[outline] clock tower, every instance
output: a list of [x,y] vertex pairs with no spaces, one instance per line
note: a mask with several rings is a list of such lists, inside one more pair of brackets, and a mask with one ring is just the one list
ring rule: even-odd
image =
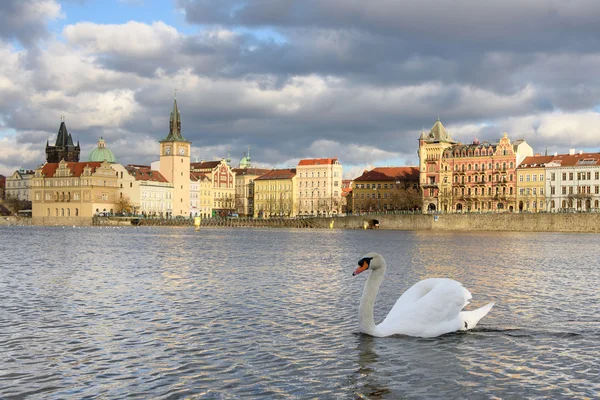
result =
[[181,122],[180,115],[175,97],[173,108],[170,117],[170,128],[168,136],[160,142],[160,172],[173,186],[172,212],[173,216],[189,216],[190,210],[190,160],[191,142],[184,139],[181,133]]

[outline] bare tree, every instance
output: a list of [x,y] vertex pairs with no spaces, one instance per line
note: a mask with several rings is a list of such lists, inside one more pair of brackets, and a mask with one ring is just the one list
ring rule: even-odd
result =
[[125,196],[121,196],[118,200],[115,205],[116,211],[118,213],[131,213],[133,209],[129,197]]

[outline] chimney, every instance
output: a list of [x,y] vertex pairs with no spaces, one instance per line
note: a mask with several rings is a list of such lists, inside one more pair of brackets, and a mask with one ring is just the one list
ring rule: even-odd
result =
[[581,149],[579,152],[579,155],[582,155],[583,153],[583,152]]
[[556,152],[555,151],[554,156],[557,156],[559,154]]
[[575,149],[569,149],[569,155],[574,155],[575,153]]

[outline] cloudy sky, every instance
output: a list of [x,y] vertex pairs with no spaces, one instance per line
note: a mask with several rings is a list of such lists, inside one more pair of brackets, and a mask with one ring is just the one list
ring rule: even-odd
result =
[[427,132],[439,117],[456,141],[496,140],[506,131],[511,139],[525,138],[537,152],[567,152],[569,148],[600,151],[600,8],[595,0],[461,0],[103,0],[1,0],[0,5],[0,174],[9,175],[19,167],[34,168],[44,162],[46,139],[53,145],[63,113],[69,130],[82,147],[82,161],[86,159],[101,135],[120,163],[150,163],[158,158],[158,142],[168,134],[169,116],[176,88],[184,137],[193,142],[193,159],[221,159],[231,150],[232,164],[237,164],[249,145],[254,164],[266,167],[290,167],[301,158],[339,157],[348,178],[357,176],[366,166],[416,165],[417,140],[423,127]]

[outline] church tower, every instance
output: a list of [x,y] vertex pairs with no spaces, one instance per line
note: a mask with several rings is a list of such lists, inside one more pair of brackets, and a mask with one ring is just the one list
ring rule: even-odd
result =
[[173,184],[173,207],[172,212],[173,216],[189,216],[190,212],[190,162],[191,142],[185,140],[181,133],[181,118],[175,97],[172,111],[170,117],[170,127],[168,136],[160,142],[160,172],[167,180]]
[[64,119],[64,116],[61,116],[61,122],[57,136],[55,146],[50,146],[48,141],[46,147],[46,161],[49,163],[58,163],[62,160],[69,162],[79,162],[80,150],[79,142],[75,145],[74,145],[71,134],[68,133]]

